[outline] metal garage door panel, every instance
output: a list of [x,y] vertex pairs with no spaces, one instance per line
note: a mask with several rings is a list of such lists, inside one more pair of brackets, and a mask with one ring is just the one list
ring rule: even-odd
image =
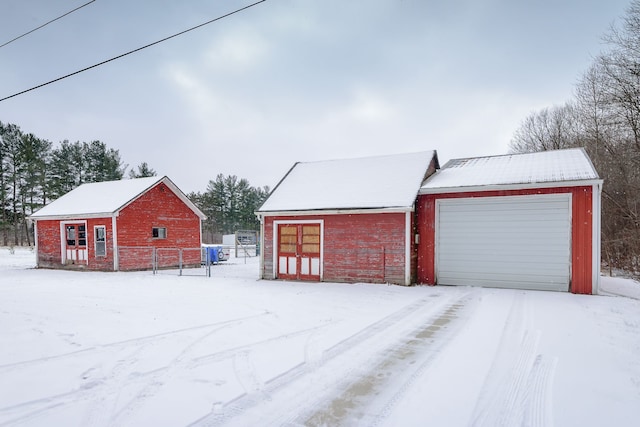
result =
[[436,260],[437,283],[450,285],[471,285],[527,289],[555,290],[568,291],[570,278],[571,200],[568,194],[518,196],[442,199],[437,201]]

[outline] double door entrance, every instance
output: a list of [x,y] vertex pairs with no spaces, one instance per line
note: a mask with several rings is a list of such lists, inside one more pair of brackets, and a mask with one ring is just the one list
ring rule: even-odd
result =
[[321,275],[321,223],[288,223],[284,224],[278,224],[277,228],[278,266],[278,278],[293,280],[299,280],[320,281]]
[[86,224],[82,223],[72,224],[68,223],[64,225],[65,249],[65,258],[64,262],[68,264],[87,264],[87,243]]

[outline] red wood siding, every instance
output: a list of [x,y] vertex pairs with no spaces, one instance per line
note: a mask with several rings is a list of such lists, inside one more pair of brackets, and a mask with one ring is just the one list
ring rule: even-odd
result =
[[[200,248],[201,243],[200,226],[200,218],[174,193],[162,183],[159,183],[123,209],[117,219],[118,243],[119,248],[127,247],[183,248]],[[120,270],[145,269],[150,268],[151,250],[147,249],[123,250],[119,259]],[[177,265],[178,259],[178,251],[162,250],[160,260],[161,266]],[[200,265],[200,250],[183,251],[183,265]],[[166,239],[152,238],[152,227],[166,227],[167,233]]]
[[[111,218],[94,218],[90,219],[76,218],[77,219],[53,220],[37,220],[37,237],[38,241],[37,266],[47,268],[68,268],[98,270],[113,270],[114,266],[113,241],[113,237],[112,222]],[[60,223],[63,222],[67,223],[74,222],[86,222],[88,259],[87,264],[67,265],[62,265],[61,238]],[[95,239],[94,226],[105,226],[106,234],[106,257],[95,257]]]
[[266,216],[264,220],[264,260],[262,277],[270,279],[275,276],[273,237],[273,221],[324,220],[323,260],[323,281],[354,283],[358,282],[375,283],[390,283],[405,284],[405,213],[379,213],[377,214],[348,214],[276,217]]
[[60,221],[54,220],[39,220],[36,225],[37,237],[37,265],[40,267],[53,268],[62,266],[61,240],[60,231]]
[[420,242],[418,248],[417,281],[422,284],[436,284],[435,271],[435,200],[449,198],[504,196],[568,193],[572,193],[572,241],[571,292],[582,294],[592,294],[592,226],[593,222],[592,201],[592,186],[583,187],[567,187],[521,190],[434,194],[419,196],[417,206],[417,219]]
[[[161,250],[159,254],[160,267],[178,265],[179,249],[191,248],[182,252],[184,266],[200,266],[200,218],[174,193],[162,182],[142,195],[122,210],[117,218],[117,242],[120,249],[119,270],[136,270],[152,268],[152,248],[174,248]],[[60,220],[37,220],[38,253],[37,257],[38,267],[55,268],[69,268],[112,271],[114,267],[114,235],[112,227],[112,217],[93,219],[76,218],[77,221],[86,221],[88,258],[87,265],[62,265]],[[106,257],[96,257],[94,226],[106,226]],[[167,239],[152,238],[152,227],[167,227]],[[65,222],[73,221],[66,218]]]

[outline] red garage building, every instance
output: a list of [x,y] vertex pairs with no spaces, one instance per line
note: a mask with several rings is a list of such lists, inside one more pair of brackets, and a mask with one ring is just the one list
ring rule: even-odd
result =
[[417,205],[417,225],[421,243],[418,247],[418,283],[430,284],[465,285],[564,291],[583,294],[597,293],[600,269],[600,206],[602,182],[583,148],[533,153],[451,160],[422,186]]
[[156,266],[185,265],[200,265],[201,221],[205,216],[168,177],[152,177],[84,184],[39,210],[30,217],[35,223],[35,237],[38,267],[101,270],[129,270],[150,269],[155,255]]
[[285,279],[319,281],[391,283],[408,285],[414,281],[416,247],[413,236],[414,220],[414,207],[418,191],[426,178],[435,172],[439,165],[435,151],[418,153],[342,160],[296,163],[275,188],[258,212],[262,226],[261,277],[268,279]]
[[294,164],[257,213],[262,225],[261,277],[267,279],[410,284],[476,285],[481,286],[597,293],[600,268],[600,203],[602,183],[584,149],[571,149],[535,153],[450,160],[440,171],[435,151],[402,155]]

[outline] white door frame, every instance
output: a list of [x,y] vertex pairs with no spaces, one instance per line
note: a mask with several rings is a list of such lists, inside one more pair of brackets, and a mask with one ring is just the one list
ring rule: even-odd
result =
[[278,278],[278,254],[279,250],[278,239],[278,229],[279,225],[294,224],[292,225],[307,224],[320,224],[320,264],[319,268],[320,272],[320,281],[323,281],[323,270],[324,248],[324,220],[320,219],[311,219],[309,220],[274,220],[272,225],[273,233],[273,277],[274,279]]
[[89,239],[89,235],[87,227],[87,220],[70,220],[68,221],[60,221],[60,233],[61,255],[61,261],[63,265],[67,263],[68,258],[67,254],[66,231],[66,226],[72,224],[83,224],[85,227],[85,232],[86,248],[81,255],[82,255],[83,259],[78,259],[78,261],[84,261],[85,264],[88,264],[88,255]]

